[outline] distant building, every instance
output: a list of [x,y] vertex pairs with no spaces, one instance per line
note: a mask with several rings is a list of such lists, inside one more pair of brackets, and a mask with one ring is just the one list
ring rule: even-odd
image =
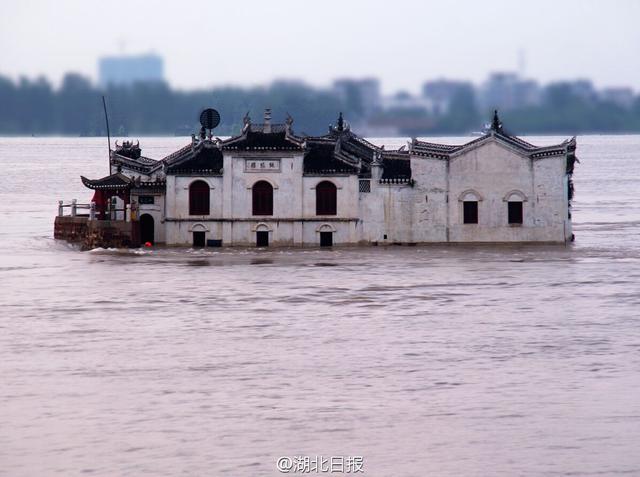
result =
[[145,55],[128,56],[115,56],[103,57],[99,59],[99,86],[104,87],[109,85],[128,86],[138,82],[164,81],[163,64],[163,60],[160,56],[153,54],[143,54]]
[[615,104],[620,107],[626,109],[630,109],[633,105],[635,98],[634,93],[632,89],[627,87],[612,87],[603,89],[600,94],[600,98],[604,101],[609,102]]
[[591,81],[584,79],[579,79],[568,83],[572,95],[577,97],[587,102],[591,102],[597,99],[598,95]]
[[542,97],[541,91],[538,83],[532,80],[526,80],[522,79],[515,73],[493,73],[484,84],[480,92],[480,101],[483,108],[509,110],[526,107],[537,106],[541,103]]
[[419,110],[433,114],[435,105],[430,99],[423,97],[416,97],[405,91],[401,91],[393,95],[384,97],[381,100],[382,109],[386,111],[396,110],[406,110],[419,111]]
[[472,84],[468,82],[442,79],[424,82],[422,89],[422,96],[431,106],[431,112],[436,115],[443,115],[448,113],[452,102],[457,95],[465,89],[473,88]]
[[334,93],[353,111],[359,111],[362,115],[367,116],[379,108],[381,104],[380,84],[378,79],[373,78],[367,78],[363,79],[339,79],[334,81],[333,86]]

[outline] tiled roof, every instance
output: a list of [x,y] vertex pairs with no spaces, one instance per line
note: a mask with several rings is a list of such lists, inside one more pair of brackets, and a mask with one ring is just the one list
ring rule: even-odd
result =
[[221,150],[212,142],[208,141],[206,142],[201,142],[195,146],[184,151],[182,155],[173,157],[171,161],[167,163],[166,173],[170,174],[191,173],[199,173],[209,175],[220,175],[223,167],[223,156]]
[[121,165],[127,168],[144,174],[148,174],[154,166],[160,162],[143,156],[134,159],[124,156],[112,151],[110,159],[111,164],[116,166]]
[[505,130],[496,110],[494,114],[491,126],[487,133],[482,136],[463,145],[444,145],[431,143],[414,139],[410,146],[410,150],[413,154],[442,159],[446,159],[492,138],[510,146],[533,159],[534,158],[546,157],[566,154],[573,143],[575,150],[575,138],[564,142],[558,145],[539,147],[532,144],[514,135],[509,133]]
[[565,154],[567,141],[559,145],[539,147],[532,144],[518,137],[502,132],[491,131],[480,137],[462,145],[446,145],[427,142],[414,139],[410,146],[411,153],[422,156],[431,157],[441,159],[446,159],[463,151],[473,147],[492,138],[504,143],[518,150],[524,154],[532,158],[546,157]]
[[397,154],[397,150],[390,154],[382,154],[382,161],[383,171],[382,178],[383,180],[394,179],[411,179],[412,175],[410,160],[408,154]]
[[133,182],[132,179],[121,173],[116,173],[99,179],[91,180],[81,175],[81,180],[86,187],[92,189],[113,189],[120,190],[130,188]]
[[335,144],[317,143],[307,143],[307,151],[304,157],[304,174],[354,174],[358,172],[358,167],[345,159],[335,152]]
[[283,131],[275,132],[255,132],[248,129],[242,136],[230,139],[222,142],[222,148],[225,150],[254,150],[258,151],[275,150],[302,150],[301,142],[293,138]]
[[270,111],[265,118],[265,123],[251,123],[247,115],[245,118],[245,123],[241,135],[227,139],[221,142],[221,146],[223,150],[252,150],[256,151],[285,150],[302,150],[303,138],[295,136],[291,128],[293,120],[289,117],[287,124],[272,124],[270,121]]

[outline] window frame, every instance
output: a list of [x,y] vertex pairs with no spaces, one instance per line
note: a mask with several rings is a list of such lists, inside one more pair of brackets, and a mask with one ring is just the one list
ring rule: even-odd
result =
[[[462,200],[462,223],[466,225],[477,225],[479,222],[479,200]],[[470,206],[474,205],[473,210],[468,210],[467,206],[472,207]],[[469,217],[468,214],[472,214]]]
[[[507,203],[507,223],[510,225],[514,225],[516,226],[524,224],[524,202],[520,200],[513,201],[509,200]],[[519,204],[519,209],[513,210],[513,207]]]

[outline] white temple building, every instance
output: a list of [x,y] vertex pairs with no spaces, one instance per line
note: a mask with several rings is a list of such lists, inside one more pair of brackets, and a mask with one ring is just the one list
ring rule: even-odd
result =
[[134,242],[202,247],[211,246],[334,246],[354,244],[379,244],[543,242],[563,243],[572,240],[571,211],[572,181],[576,144],[575,137],[553,146],[537,147],[504,131],[496,112],[491,128],[485,135],[463,145],[444,145],[414,140],[399,150],[386,150],[356,135],[341,116],[325,136],[295,136],[290,116],[284,124],[272,124],[269,110],[259,125],[246,116],[241,135],[220,141],[204,131],[183,148],[158,161],[142,156],[140,148],[128,142],[110,153],[111,175],[97,180],[82,179],[87,187],[97,190],[93,199],[96,219],[115,218],[104,211],[113,205],[124,211],[130,205]]

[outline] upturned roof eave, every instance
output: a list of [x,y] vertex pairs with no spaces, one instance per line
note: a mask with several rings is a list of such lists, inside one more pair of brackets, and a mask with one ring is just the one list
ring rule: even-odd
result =
[[[93,180],[81,175],[80,177],[83,184],[86,187],[93,190],[100,189],[113,189],[122,190],[130,188],[134,182],[130,178],[119,172],[102,178]],[[110,184],[106,182],[110,180],[120,180],[118,182]]]

